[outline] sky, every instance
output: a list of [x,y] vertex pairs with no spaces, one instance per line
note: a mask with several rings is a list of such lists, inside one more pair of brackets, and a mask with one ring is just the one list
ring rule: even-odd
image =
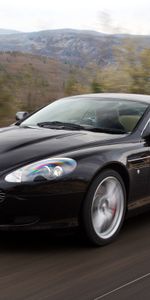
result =
[[26,32],[51,29],[68,28],[94,30],[107,33],[121,33],[144,34],[150,34],[150,0],[73,0],[75,1],[69,0],[0,0],[0,28],[13,29]]

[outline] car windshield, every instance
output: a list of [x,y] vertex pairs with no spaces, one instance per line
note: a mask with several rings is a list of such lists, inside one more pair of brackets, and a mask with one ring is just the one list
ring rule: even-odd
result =
[[77,97],[73,98],[69,98],[61,99],[56,101],[36,112],[20,124],[21,127],[28,126],[37,126],[49,128],[77,130],[85,129],[86,130],[100,131],[116,133],[125,133],[132,132],[143,115],[148,105],[144,103],[134,101],[114,99],[92,98],[86,97],[88,98]]

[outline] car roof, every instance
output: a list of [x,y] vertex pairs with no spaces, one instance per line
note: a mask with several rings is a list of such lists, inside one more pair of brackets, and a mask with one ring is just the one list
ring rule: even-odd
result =
[[150,95],[134,94],[118,93],[97,93],[93,94],[86,94],[74,96],[67,97],[68,99],[85,98],[93,98],[104,99],[106,98],[110,100],[112,99],[112,100],[116,99],[123,100],[128,100],[147,103],[150,104]]

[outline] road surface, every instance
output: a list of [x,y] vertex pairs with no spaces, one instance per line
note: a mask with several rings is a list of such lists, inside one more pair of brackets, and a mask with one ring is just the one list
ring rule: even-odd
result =
[[133,218],[126,221],[119,238],[113,244],[99,248],[93,248],[86,244],[78,233],[78,231],[47,232],[0,232],[0,300],[84,300],[97,300],[102,299],[106,300],[143,299],[150,299],[150,212]]

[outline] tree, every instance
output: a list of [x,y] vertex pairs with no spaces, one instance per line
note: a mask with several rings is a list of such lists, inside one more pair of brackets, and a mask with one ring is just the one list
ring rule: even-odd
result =
[[133,93],[150,94],[150,49],[148,48],[141,51],[140,46],[137,40],[133,41],[129,39],[124,39],[123,44],[114,48],[114,61],[111,65],[107,66],[97,73],[96,82],[102,89],[103,92],[116,92]]
[[95,80],[93,80],[91,84],[91,92],[95,93],[99,93],[103,92],[102,85],[101,87],[100,83]]
[[12,96],[8,86],[8,80],[7,76],[0,74],[0,125],[10,124],[9,123],[11,119],[12,121],[12,116],[14,116],[15,112],[14,106],[15,108],[14,100],[13,96]]

